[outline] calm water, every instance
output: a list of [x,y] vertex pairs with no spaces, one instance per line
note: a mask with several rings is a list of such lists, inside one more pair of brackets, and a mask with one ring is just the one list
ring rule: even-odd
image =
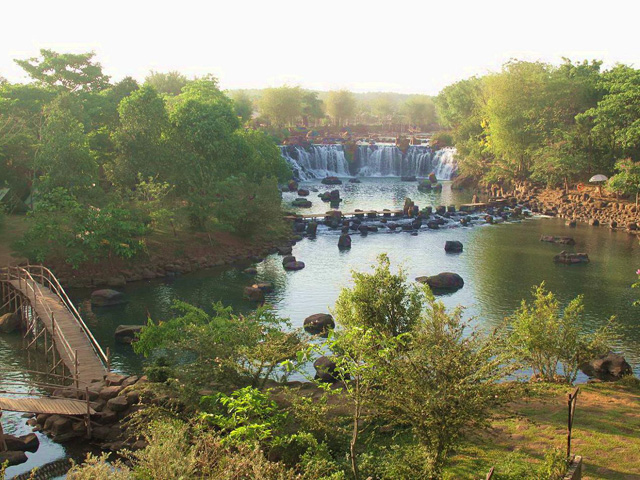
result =
[[[281,315],[290,318],[294,326],[301,326],[305,317],[314,313],[327,312],[331,309],[341,288],[350,284],[350,270],[370,270],[378,254],[387,252],[394,267],[403,266],[410,278],[447,271],[458,272],[465,280],[465,288],[441,298],[447,306],[465,305],[468,316],[475,316],[477,324],[488,327],[499,324],[519,306],[521,300],[530,296],[531,287],[544,281],[563,303],[584,294],[585,311],[584,330],[594,330],[615,314],[624,337],[618,348],[634,366],[637,374],[640,361],[640,309],[631,305],[640,292],[629,288],[640,265],[640,246],[636,237],[623,233],[582,225],[571,229],[558,219],[535,218],[516,223],[422,230],[416,237],[404,232],[377,232],[364,237],[352,233],[352,250],[340,252],[337,247],[339,232],[320,228],[317,238],[303,240],[294,246],[293,253],[307,268],[296,272],[284,272],[280,257],[274,254],[259,264],[257,278],[247,276],[236,269],[209,270],[171,279],[138,283],[124,288],[130,300],[128,304],[107,309],[92,309],[88,301],[90,290],[77,290],[70,293],[99,342],[113,351],[113,367],[124,372],[139,372],[144,362],[129,347],[116,345],[112,337],[118,324],[144,324],[148,315],[157,320],[170,317],[172,303],[179,299],[207,308],[214,302],[221,301],[240,310],[249,310],[253,305],[241,299],[243,287],[257,280],[272,282],[276,290],[267,297]],[[369,179],[360,184],[347,184],[336,187],[323,186],[317,182],[302,184],[306,188],[317,188],[321,191],[338,188],[345,200],[341,205],[342,210],[401,207],[407,195],[420,206],[466,203],[470,200],[470,193],[452,192],[446,183],[442,194],[417,192],[417,183],[404,183],[391,179]],[[0,367],[19,371],[24,362],[22,351],[6,337],[0,337]],[[63,448],[46,441],[28,465],[10,468],[9,474],[14,474],[63,455]],[[573,266],[555,265],[552,258],[563,249],[588,252],[591,264]],[[541,234],[570,235],[576,239],[576,247],[557,246],[538,241]],[[29,432],[22,418],[6,414],[2,424],[19,433]],[[460,240],[465,246],[462,254],[445,254],[443,247],[446,240]],[[323,212],[329,208],[312,192],[309,197],[314,206],[304,211]],[[298,196],[294,193],[286,193],[282,201],[287,205]]]

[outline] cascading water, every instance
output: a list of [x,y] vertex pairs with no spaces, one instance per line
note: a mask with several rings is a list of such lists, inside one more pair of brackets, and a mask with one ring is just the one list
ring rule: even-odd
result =
[[359,145],[357,152],[357,164],[359,167],[358,176],[401,176],[402,164],[403,157],[402,152],[397,146],[389,145]]
[[426,177],[433,172],[439,180],[450,180],[457,170],[457,165],[454,148],[445,148],[434,152],[429,146],[409,146],[407,152],[403,155],[401,150],[397,146],[389,145],[359,145],[357,152],[357,164],[359,168],[358,176],[407,176]]
[[339,144],[330,144],[326,145],[313,145],[307,149],[300,146],[280,146],[281,154],[292,168],[295,177],[301,180],[307,180],[315,178],[323,178],[327,176],[350,176],[348,163],[345,156],[343,146]]

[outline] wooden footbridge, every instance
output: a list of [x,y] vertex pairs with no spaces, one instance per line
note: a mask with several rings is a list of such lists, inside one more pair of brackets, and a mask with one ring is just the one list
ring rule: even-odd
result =
[[93,381],[103,379],[110,369],[109,359],[96,340],[62,287],[51,271],[44,266],[23,266],[0,268],[0,310],[17,314],[21,320],[24,347],[28,349],[38,349],[45,353],[48,372],[42,372],[62,379],[67,382],[71,381],[77,390],[83,390]]

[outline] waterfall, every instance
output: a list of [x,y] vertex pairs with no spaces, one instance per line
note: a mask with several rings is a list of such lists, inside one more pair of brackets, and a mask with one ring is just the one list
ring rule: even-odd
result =
[[280,146],[281,154],[293,170],[294,176],[301,180],[307,180],[315,178],[323,178],[327,176],[350,176],[348,163],[345,156],[343,146],[339,144],[330,144],[326,145],[313,145],[307,149],[300,146]]
[[359,145],[357,152],[357,164],[359,168],[358,173],[359,176],[402,176],[402,152],[397,146],[389,145]]
[[359,169],[358,176],[406,176],[427,177],[433,172],[439,180],[450,180],[458,168],[454,157],[456,149],[446,148],[433,152],[430,147],[421,145],[409,146],[404,156],[397,146],[359,145],[356,158]]

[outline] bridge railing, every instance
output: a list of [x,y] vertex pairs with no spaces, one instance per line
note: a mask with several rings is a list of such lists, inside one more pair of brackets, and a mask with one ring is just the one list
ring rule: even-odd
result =
[[[53,273],[44,266],[36,265],[29,265],[21,267],[14,266],[0,269],[7,278],[23,282],[25,286],[33,292],[35,300],[41,305],[52,323],[52,329],[55,329],[55,319],[53,313],[46,303],[41,300],[42,295],[41,285],[55,294],[68,311],[73,317],[87,338],[96,355],[107,369],[109,365],[109,359],[102,349]],[[75,351],[71,347],[65,338],[59,335],[62,341],[63,346],[71,359],[77,364],[77,356]]]
[[83,320],[81,316],[63,288],[53,273],[47,268],[41,265],[28,265],[22,268],[30,273],[32,277],[39,279],[41,284],[48,288],[56,295],[65,306],[67,310],[71,313],[87,337],[95,353],[100,359],[106,368],[109,364],[109,359]]
[[77,364],[77,357],[76,353],[67,340],[56,326],[56,320],[53,312],[47,303],[42,300],[43,294],[39,284],[35,280],[28,271],[21,267],[5,267],[0,269],[3,277],[7,280],[15,280],[19,282],[20,288],[28,292],[30,291],[33,296],[33,301],[42,308],[40,310],[44,312],[52,326],[52,334],[53,338],[58,340],[60,344],[68,356]]

